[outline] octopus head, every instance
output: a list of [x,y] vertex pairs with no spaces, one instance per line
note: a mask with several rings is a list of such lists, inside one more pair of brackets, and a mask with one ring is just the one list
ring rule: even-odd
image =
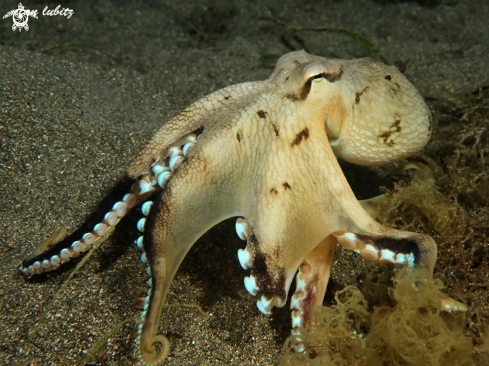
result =
[[309,54],[303,51],[297,51],[286,55],[279,59],[275,70],[271,77],[279,78],[283,80],[281,76],[287,75],[287,82],[282,82],[285,95],[291,95],[289,90],[295,90],[296,99],[302,101],[324,125],[325,130],[335,154],[352,163],[363,165],[379,165],[405,158],[417,152],[428,142],[431,135],[432,123],[431,114],[423,99],[415,88],[396,67],[383,64],[369,58],[350,60],[327,59]]

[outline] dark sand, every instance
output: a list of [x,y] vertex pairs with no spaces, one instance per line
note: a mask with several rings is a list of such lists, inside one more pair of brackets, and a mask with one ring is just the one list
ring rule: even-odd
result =
[[[478,88],[489,84],[488,1],[441,0],[436,7],[422,6],[428,1],[408,2],[274,0],[270,1],[137,1],[129,2],[64,1],[62,6],[74,9],[73,18],[42,16],[45,1],[22,2],[27,9],[39,9],[39,19],[29,19],[29,31],[12,31],[12,18],[0,20],[0,269],[0,363],[7,365],[78,365],[90,347],[116,324],[138,312],[131,304],[147,290],[147,276],[134,241],[138,235],[134,226],[141,213],[133,211],[118,227],[116,232],[82,268],[49,313],[27,355],[23,353],[28,335],[45,307],[78,260],[48,274],[27,281],[15,268],[41,241],[59,228],[75,229],[107,190],[125,171],[133,155],[160,125],[192,102],[214,90],[240,82],[264,79],[272,71],[271,64],[258,61],[261,54],[283,54],[289,51],[279,40],[282,31],[257,17],[269,14],[295,26],[325,26],[349,29],[371,40],[390,60],[408,61],[407,76],[427,99],[456,104]],[[233,219],[214,228],[195,245],[176,276],[167,302],[198,307],[172,307],[164,311],[160,330],[170,337],[172,351],[166,365],[276,365],[281,347],[288,334],[290,315],[288,307],[274,310],[271,317],[261,315],[243,285],[244,271],[240,268],[235,251],[245,245],[235,235]],[[462,301],[466,290],[476,286],[470,304],[467,333],[480,340],[480,327],[487,323],[487,276],[473,280],[468,274],[470,267],[452,270],[448,260],[442,260],[434,273],[451,273],[460,285],[449,294]],[[376,55],[365,46],[341,34],[302,32],[311,52],[328,57],[352,58]],[[136,322],[130,322],[112,338],[92,362],[105,365],[136,365]],[[356,283],[364,265],[358,257],[339,250],[331,282],[335,290]],[[487,274],[487,229],[477,242]],[[17,8],[18,0],[0,2],[0,15]],[[60,3],[48,2],[51,9]],[[482,358],[477,364],[488,364]]]

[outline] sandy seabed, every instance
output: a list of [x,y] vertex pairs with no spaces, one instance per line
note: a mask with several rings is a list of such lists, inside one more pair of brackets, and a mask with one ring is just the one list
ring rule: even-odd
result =
[[[400,211],[402,216],[385,224],[431,234],[439,244],[439,260],[434,274],[447,285],[447,294],[468,305],[465,333],[479,343],[488,321],[488,197],[487,156],[489,116],[487,91],[476,92],[489,84],[489,40],[487,32],[489,4],[485,1],[269,1],[112,1],[63,1],[60,6],[74,9],[72,18],[43,16],[41,10],[47,5],[39,1],[23,2],[26,8],[39,10],[38,19],[29,18],[29,31],[12,31],[12,18],[0,20],[0,269],[0,361],[7,365],[78,365],[88,350],[115,325],[137,313],[132,302],[147,291],[147,276],[134,242],[139,212],[133,212],[120,223],[114,234],[89,260],[54,304],[25,356],[26,341],[42,312],[78,261],[64,266],[59,270],[26,281],[16,267],[42,240],[60,228],[75,230],[108,188],[125,172],[134,154],[159,126],[195,100],[215,90],[235,83],[265,79],[271,71],[274,63],[259,61],[264,54],[282,54],[290,51],[280,39],[283,35],[296,48],[302,47],[282,29],[258,16],[273,16],[292,26],[343,28],[359,34],[373,42],[390,61],[401,60],[409,66],[406,75],[426,99],[433,112],[435,131],[432,141],[417,158],[433,168],[440,192],[448,204],[457,204],[461,211],[453,236],[436,232],[427,219],[415,221],[416,213],[408,207]],[[201,238],[184,261],[172,285],[159,330],[168,335],[173,349],[166,365],[277,365],[281,347],[289,333],[290,313],[287,307],[276,309],[270,317],[261,315],[243,285],[244,272],[240,267],[235,252],[244,245],[235,234],[233,220],[222,223]],[[301,32],[311,53],[336,58],[376,57],[372,50],[343,34]],[[137,322],[128,322],[90,362],[105,365],[135,365]],[[338,250],[327,297],[347,285],[358,285],[365,265],[359,257]],[[362,191],[361,186],[394,186],[380,168],[356,170],[350,166],[345,169],[359,198],[372,193]],[[1,15],[18,7],[17,0],[0,3]],[[473,356],[478,366],[489,363],[481,354]],[[59,4],[48,2],[50,9]]]

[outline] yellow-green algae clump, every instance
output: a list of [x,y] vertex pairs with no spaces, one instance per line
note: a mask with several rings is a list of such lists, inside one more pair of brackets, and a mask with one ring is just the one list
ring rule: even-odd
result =
[[372,312],[368,312],[368,304],[361,292],[357,288],[349,286],[335,294],[336,305],[329,307],[319,306],[314,309],[311,332],[301,329],[301,338],[305,347],[305,352],[296,352],[294,337],[290,337],[285,343],[280,366],[293,365],[333,365],[390,366],[399,365],[462,366],[476,365],[470,354],[476,351],[471,338],[464,335],[465,313],[448,314],[440,310],[441,294],[440,290],[443,286],[440,280],[430,280],[425,269],[403,268],[396,276],[394,280],[395,285],[391,295],[397,304],[392,308],[386,306],[374,307]]

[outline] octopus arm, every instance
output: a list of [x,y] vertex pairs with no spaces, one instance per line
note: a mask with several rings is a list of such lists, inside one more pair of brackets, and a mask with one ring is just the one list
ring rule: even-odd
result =
[[73,258],[88,250],[98,241],[103,237],[109,234],[111,230],[129,210],[139,202],[148,196],[148,192],[142,192],[135,180],[126,176],[120,179],[114,186],[96,206],[80,227],[66,237],[66,230],[62,230],[58,233],[65,233],[61,235],[56,234],[41,243],[32,254],[26,257],[22,262],[19,269],[27,277],[56,269]]
[[138,338],[140,359],[144,365],[155,365],[163,363],[169,353],[169,342],[165,336],[157,334],[159,321],[164,303],[173,278],[187,252],[200,236],[218,223],[239,213],[239,206],[233,198],[234,194],[233,187],[223,188],[219,182],[223,180],[219,173],[220,169],[212,169],[209,161],[206,166],[205,175],[203,169],[203,159],[198,153],[194,153],[187,163],[182,164],[165,188],[162,194],[153,204],[144,224],[143,246],[144,248],[143,261],[148,262],[151,279],[151,285],[146,302],[145,310],[142,315],[142,322],[139,327],[139,334]]

